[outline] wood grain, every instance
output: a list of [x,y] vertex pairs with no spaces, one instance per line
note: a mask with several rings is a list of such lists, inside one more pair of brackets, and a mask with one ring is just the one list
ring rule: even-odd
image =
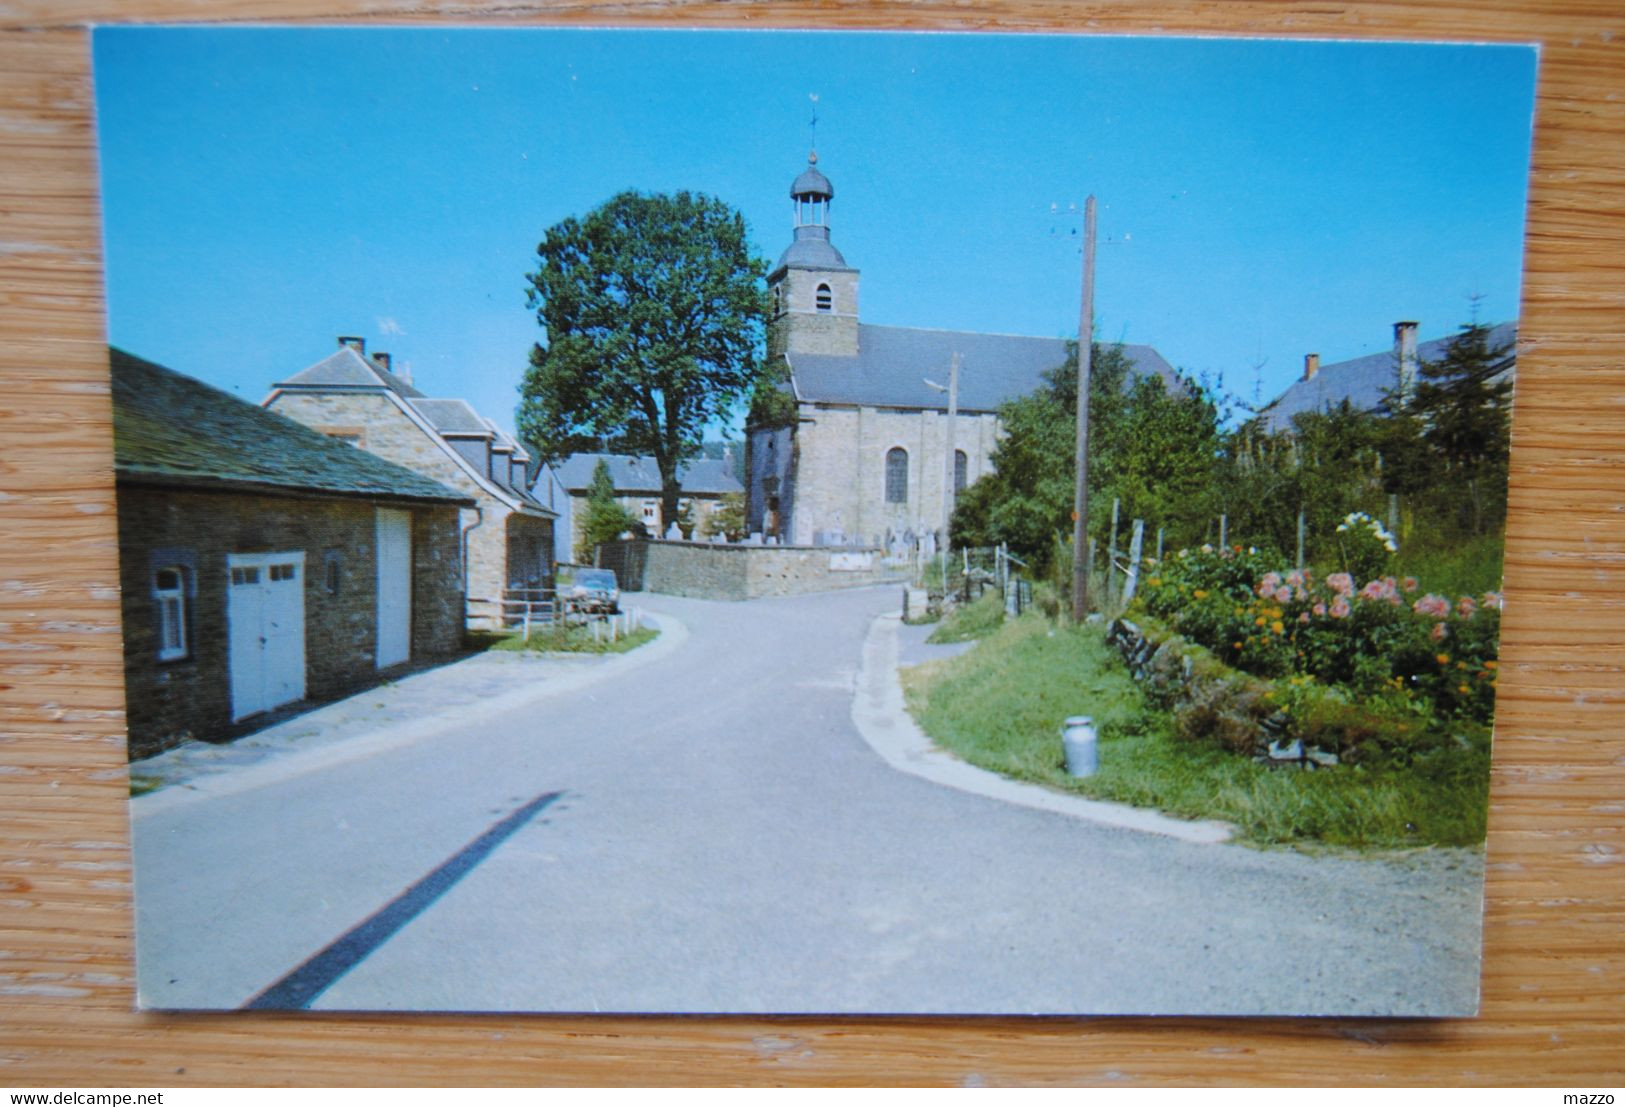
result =
[[[6,541],[0,545],[0,1085],[904,1083],[1141,1084],[1538,1084],[1583,1087],[1625,1082],[1625,674],[1625,12],[1615,0],[1121,4],[1010,0],[970,7],[959,3],[411,3],[404,0],[14,0],[0,5],[0,495]],[[131,912],[110,444],[87,22],[198,19],[898,28],[1244,34],[1543,42],[1515,430],[1504,654],[1491,816],[1483,1015],[1478,1020],[748,1019],[505,1017],[156,1016],[132,1012]]]

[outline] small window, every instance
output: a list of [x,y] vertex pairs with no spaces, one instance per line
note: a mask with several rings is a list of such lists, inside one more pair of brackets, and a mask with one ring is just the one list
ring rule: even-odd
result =
[[177,565],[159,569],[155,574],[153,594],[156,608],[158,640],[158,656],[161,661],[185,659],[190,653],[186,625],[186,581],[185,570]]
[[235,567],[231,569],[231,581],[233,585],[250,585],[259,583],[259,567],[249,567]]
[[783,312],[783,285],[775,284],[772,290],[772,311],[775,316]]
[[826,284],[819,284],[816,293],[816,306],[818,312],[827,313],[833,311],[833,300],[831,288]]
[[956,496],[962,493],[967,483],[968,467],[968,456],[963,450],[956,450],[954,460],[954,492]]
[[330,551],[324,558],[324,573],[323,584],[325,592],[330,596],[335,597],[339,595],[342,584],[342,555],[336,551]]
[[281,581],[291,581],[297,579],[297,566],[291,563],[286,564],[277,564],[269,567],[270,580],[274,582]]
[[888,503],[906,503],[908,498],[908,457],[906,451],[900,447],[894,447],[886,454],[885,483],[885,498]]

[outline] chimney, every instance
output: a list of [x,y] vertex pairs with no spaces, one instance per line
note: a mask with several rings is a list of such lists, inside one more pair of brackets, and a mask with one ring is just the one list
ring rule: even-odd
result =
[[349,347],[357,353],[365,355],[365,339],[360,336],[346,336],[340,335],[337,340],[340,347]]
[[391,355],[386,352],[375,352],[372,356],[374,361],[379,364],[381,368],[387,372],[391,370]]
[[1416,335],[1418,325],[1416,321],[1399,321],[1394,324],[1394,353],[1397,369],[1399,393],[1407,396],[1413,388],[1417,372],[1418,362]]
[[1309,353],[1304,356],[1304,362],[1303,381],[1311,381],[1319,371],[1320,355],[1317,353]]

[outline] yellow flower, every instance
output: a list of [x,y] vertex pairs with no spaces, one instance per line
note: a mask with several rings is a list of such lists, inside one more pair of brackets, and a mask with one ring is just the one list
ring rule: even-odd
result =
[[1435,656],[1438,664],[1443,665],[1448,664],[1450,660],[1449,654],[1441,653]]
[[1463,694],[1468,693],[1469,689],[1469,685],[1463,683],[1458,686],[1458,691]]
[[1149,584],[1154,587],[1158,587],[1161,586],[1162,582],[1160,577],[1153,577],[1149,579]]
[[1192,594],[1195,599],[1203,599],[1207,597],[1208,593],[1206,590],[1200,589],[1195,589]]
[[1282,634],[1284,631],[1284,626],[1282,622],[1277,619],[1270,624],[1273,631],[1277,634]]
[[1266,620],[1264,616],[1260,615],[1254,621],[1254,625],[1262,627],[1262,626],[1266,625]]
[[1499,666],[1496,660],[1487,660],[1483,662],[1483,666],[1485,669],[1494,670]]

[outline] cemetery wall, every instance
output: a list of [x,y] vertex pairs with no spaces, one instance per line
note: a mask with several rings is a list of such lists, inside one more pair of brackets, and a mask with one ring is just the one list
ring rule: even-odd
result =
[[643,582],[648,591],[700,598],[735,600],[826,591],[901,581],[907,576],[904,569],[883,564],[881,550],[819,547],[732,545],[663,541],[648,543]]

